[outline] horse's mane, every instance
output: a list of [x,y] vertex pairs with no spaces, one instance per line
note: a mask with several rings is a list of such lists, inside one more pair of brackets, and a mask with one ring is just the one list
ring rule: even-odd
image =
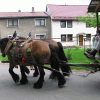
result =
[[27,39],[24,37],[19,37],[19,39]]
[[[6,41],[7,43],[10,39],[7,37],[0,39],[0,43]],[[24,37],[19,37],[19,39],[27,39]]]
[[4,38],[0,39],[0,42],[6,41],[7,43],[9,40],[9,38],[5,37],[7,38]]

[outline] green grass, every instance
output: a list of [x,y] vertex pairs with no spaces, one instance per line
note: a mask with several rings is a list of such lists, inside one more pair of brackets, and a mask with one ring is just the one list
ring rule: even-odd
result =
[[[69,62],[67,63],[82,63],[86,64],[93,63],[88,59],[87,58],[84,54],[84,49],[64,49],[64,51],[67,58],[69,56],[67,56],[70,52],[70,55],[72,59],[67,61]],[[90,68],[83,67],[79,66],[81,67],[73,66],[71,66],[71,69],[75,69],[79,70],[83,69],[84,70],[90,70]],[[8,60],[7,56],[3,58],[0,54],[0,60],[8,61],[6,60]],[[45,64],[45,66],[49,66],[51,65]]]
[[9,60],[8,59],[7,55],[6,57],[2,57],[1,53],[0,55],[0,61],[4,60],[5,61]]
[[[93,63],[88,59],[87,58],[84,54],[84,49],[77,49],[79,50],[75,49],[70,49],[71,59],[72,60],[68,60],[68,63],[82,63],[86,64]],[[79,66],[81,67],[73,66],[71,66],[71,69],[78,69],[78,70],[82,69],[86,70],[90,70],[90,68],[83,67]],[[67,58],[68,53],[69,53],[68,49],[65,49],[64,51]]]

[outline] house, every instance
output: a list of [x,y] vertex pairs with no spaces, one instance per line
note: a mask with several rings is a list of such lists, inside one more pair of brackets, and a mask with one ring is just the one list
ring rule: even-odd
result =
[[[79,22],[77,18],[75,17],[78,16],[82,16],[86,17],[87,16],[86,13],[88,10],[88,5],[57,5],[47,4],[46,9],[46,14],[49,15],[50,15],[51,19],[51,38],[53,38],[53,40],[60,42],[62,42],[63,46],[73,46],[77,45],[79,46],[83,46],[84,44],[88,46],[93,43],[91,42],[93,41],[89,41],[92,40],[93,36],[92,35],[96,34],[96,28],[89,28],[87,24],[82,22]],[[85,36],[85,40],[84,38]]]
[[32,12],[0,12],[0,38],[8,37],[9,36],[13,34],[15,30],[19,36],[22,36],[27,37],[27,36],[31,31],[32,37],[32,38],[37,39],[51,38],[51,20],[49,15],[45,14],[45,12],[34,12],[34,7],[32,7]]
[[34,12],[34,7],[32,7],[32,12],[0,12],[0,38],[1,38],[5,37],[10,36],[16,31],[19,36],[22,36],[27,37],[28,33],[31,32],[32,34],[32,38],[37,39],[54,38],[52,39],[58,42],[61,42],[63,46],[77,46],[75,45],[82,46],[88,46],[92,44],[92,39],[94,34],[96,34],[96,28],[89,28],[87,24],[82,22],[79,22],[76,16],[87,16],[86,13],[88,10],[88,5],[57,5],[47,4],[45,12]]

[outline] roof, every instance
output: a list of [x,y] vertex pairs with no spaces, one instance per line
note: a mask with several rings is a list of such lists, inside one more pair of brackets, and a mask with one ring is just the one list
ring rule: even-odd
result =
[[88,8],[88,12],[100,12],[100,0],[91,0],[91,1]]
[[57,5],[47,4],[47,7],[49,11],[49,13],[51,17],[51,19],[76,19],[76,16],[82,16],[86,17],[87,16],[86,13],[88,10],[88,5]]
[[47,13],[46,15],[45,12],[0,12],[0,18],[6,18],[19,17],[48,17]]

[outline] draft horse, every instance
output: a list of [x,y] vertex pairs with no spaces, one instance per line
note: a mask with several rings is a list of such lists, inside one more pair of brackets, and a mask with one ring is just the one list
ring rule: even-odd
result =
[[[54,46],[56,53],[60,61],[64,61],[68,62],[66,56],[65,56],[62,44],[60,42],[56,42],[52,40],[48,40],[45,39],[41,41],[47,42],[52,45]],[[69,76],[71,71],[71,70],[70,66],[62,64],[58,67],[59,66],[55,66],[56,68],[57,69],[59,70],[60,67],[64,76]],[[39,73],[38,72],[37,66],[33,66],[35,67],[35,72],[33,74],[34,77],[38,76]],[[51,79],[55,78],[56,76],[53,71],[50,76]],[[53,68],[54,66],[50,66]],[[27,71],[28,71],[28,70],[27,69]],[[67,73],[68,73],[68,74],[67,75]]]
[[[13,69],[16,65],[20,65],[21,73],[22,76],[20,82],[21,84],[25,84],[28,83],[27,77],[25,73],[26,67],[26,66],[30,66],[33,64],[27,63],[27,61],[31,60],[31,62],[35,62],[33,63],[38,64],[38,68],[40,73],[40,76],[38,80],[34,85],[34,88],[42,88],[44,80],[44,76],[45,74],[43,66],[45,63],[49,61],[51,65],[54,69],[58,70],[60,62],[55,49],[54,46],[46,42],[39,40],[28,42],[23,45],[25,46],[21,46],[22,44],[22,43],[14,41],[15,40],[9,40],[8,38],[4,38],[0,40],[0,46],[1,52],[3,57],[5,57],[5,55],[7,55],[10,63],[9,64],[9,72],[11,75],[15,83],[17,83],[19,80],[19,76],[15,73],[14,73]],[[57,75],[58,82],[58,86],[61,87],[66,83],[66,81],[63,75],[59,72],[55,72],[56,77]],[[13,45],[9,48],[8,44],[11,42],[12,44]],[[31,55],[30,59],[28,55]],[[21,54],[23,55],[20,55]]]
[[[68,62],[66,56],[65,56],[62,44],[60,42],[56,42],[52,40],[47,39],[49,40],[45,39],[44,39],[41,41],[47,42],[52,45],[54,46],[55,50],[60,61],[64,61]],[[72,71],[71,70],[70,66],[62,64],[58,67],[59,66],[54,66],[58,68],[55,68],[59,70],[60,67],[64,76],[69,76]],[[37,67],[37,66],[34,65],[35,71],[33,74],[34,77],[37,77],[39,74]],[[50,76],[51,79],[54,79],[56,76],[53,71]],[[26,72],[29,72],[29,70],[26,66]],[[26,39],[27,38],[21,37],[18,38],[22,39]],[[31,33],[30,32],[28,37],[31,37]],[[52,68],[54,67],[52,66],[51,66]],[[50,62],[49,61],[49,63],[50,63]]]
[[[52,40],[49,40],[45,39],[41,41],[47,42],[52,45],[54,46],[55,50],[60,61],[64,61],[68,62],[66,56],[65,56],[62,44],[60,42],[56,42]],[[71,70],[70,66],[62,64],[59,66],[55,66],[57,70],[58,68],[58,71],[60,67],[64,76],[69,76],[72,71]],[[34,65],[35,71],[33,74],[34,77],[37,77],[39,74],[38,69],[36,65]],[[53,71],[50,76],[51,79],[54,79],[56,76]],[[25,69],[26,73],[29,73],[29,70],[26,66],[26,71]],[[23,37],[19,37],[19,39],[22,39],[23,40],[27,38]],[[31,33],[30,32],[28,37],[30,38],[31,37]],[[52,68],[54,67],[52,66],[51,66]],[[67,73],[68,73],[68,74],[67,75]]]

